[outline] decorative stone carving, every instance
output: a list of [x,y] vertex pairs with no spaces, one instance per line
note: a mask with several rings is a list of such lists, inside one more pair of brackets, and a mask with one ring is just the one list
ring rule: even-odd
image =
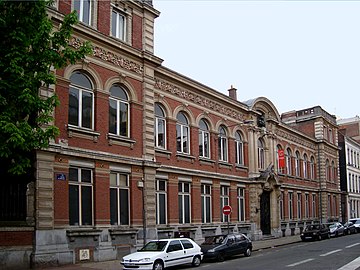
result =
[[[108,51],[98,46],[92,46],[93,56],[99,58],[103,60],[111,63],[115,65],[134,72],[138,74],[143,75],[144,70],[143,66],[137,63],[125,58],[110,51]],[[77,49],[78,48],[84,43],[81,39],[74,37],[70,40],[69,45]]]
[[244,121],[244,115],[233,109],[228,108],[219,103],[213,101],[202,96],[195,94],[192,92],[184,89],[180,89],[180,88],[169,83],[161,80],[155,77],[155,88],[165,91],[178,96],[183,99],[193,102],[209,109],[210,110],[216,111],[220,113],[225,116],[231,117],[240,121]]

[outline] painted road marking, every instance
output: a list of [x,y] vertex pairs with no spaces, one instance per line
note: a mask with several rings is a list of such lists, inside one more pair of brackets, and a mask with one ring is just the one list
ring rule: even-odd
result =
[[360,267],[360,257],[357,258],[349,263],[338,269],[339,270],[354,270]]
[[287,266],[287,267],[291,267],[299,265],[305,263],[309,262],[315,259],[311,258],[309,259],[308,259],[301,261],[288,265]]
[[326,256],[330,255],[337,252],[342,251],[342,249],[336,249],[338,250],[331,251],[327,253],[319,255],[323,257]]
[[345,247],[346,248],[351,248],[360,244],[360,243],[356,243]]

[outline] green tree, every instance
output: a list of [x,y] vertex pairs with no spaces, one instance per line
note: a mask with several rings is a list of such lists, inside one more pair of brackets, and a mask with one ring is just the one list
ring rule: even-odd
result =
[[47,88],[55,83],[55,75],[52,71],[56,69],[60,69],[81,59],[91,52],[91,46],[88,42],[76,50],[69,45],[74,23],[78,22],[76,12],[66,15],[59,27],[55,28],[47,12],[53,1],[47,0],[23,1],[14,1],[0,0],[0,116],[0,162],[1,172],[10,175],[22,175],[28,173],[31,168],[34,150],[49,147],[49,142],[57,136],[59,132],[57,127],[51,125],[53,118],[52,114],[59,102],[56,95],[45,98],[40,96],[40,88]]

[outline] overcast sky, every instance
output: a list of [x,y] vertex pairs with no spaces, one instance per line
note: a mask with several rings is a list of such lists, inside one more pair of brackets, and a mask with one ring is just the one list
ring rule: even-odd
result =
[[262,96],[272,101],[280,113],[295,110],[299,110],[319,105],[325,110],[339,119],[353,117],[360,114],[360,1],[299,1],[289,0],[285,1],[257,0],[248,1],[238,0],[229,1],[221,0],[153,0],[154,7],[161,12],[160,17],[155,20],[155,54],[164,60],[163,65],[227,95],[231,85],[238,89],[238,100],[243,101]]

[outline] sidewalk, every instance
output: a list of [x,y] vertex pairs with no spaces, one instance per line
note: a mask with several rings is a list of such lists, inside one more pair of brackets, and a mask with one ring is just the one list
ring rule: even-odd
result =
[[[78,269],[85,270],[118,270],[122,269],[121,265],[119,260],[112,260],[114,261],[98,262],[92,262],[79,264],[62,266],[49,268],[46,268],[46,270],[74,270]],[[281,246],[293,243],[301,242],[300,235],[293,235],[295,236],[290,236],[272,239],[265,240],[253,241],[253,251],[257,251],[269,248],[274,248],[278,246]]]

